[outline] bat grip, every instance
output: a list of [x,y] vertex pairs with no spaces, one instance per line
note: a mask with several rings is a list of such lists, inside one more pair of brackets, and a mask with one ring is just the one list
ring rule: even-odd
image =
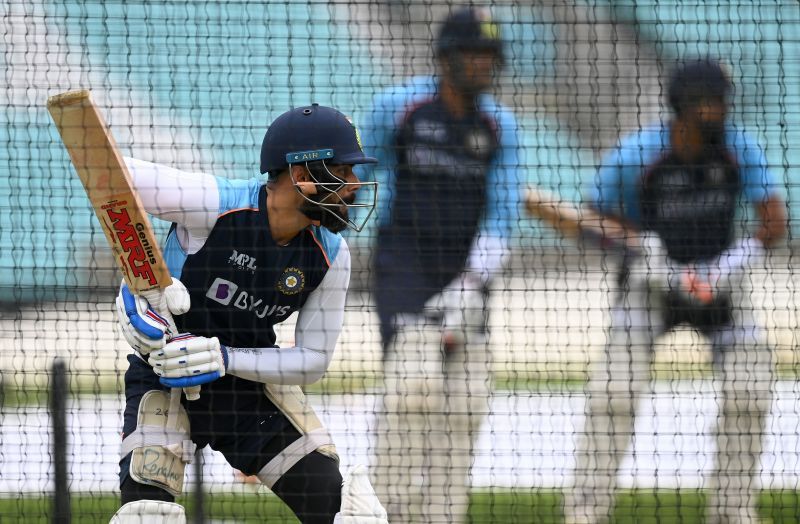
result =
[[[178,334],[178,329],[165,301],[163,291],[159,289],[141,292],[141,294],[150,304],[156,312],[168,321],[170,335],[174,336]],[[185,394],[188,401],[199,400],[201,386],[193,386],[182,389]]]

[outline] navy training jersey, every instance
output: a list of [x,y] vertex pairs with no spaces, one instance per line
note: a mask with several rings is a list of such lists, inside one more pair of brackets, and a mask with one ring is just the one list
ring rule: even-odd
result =
[[[276,341],[274,325],[286,320],[292,313],[300,309],[325,276],[342,240],[341,236],[323,228],[311,227],[301,232],[286,246],[278,246],[271,236],[266,205],[266,187],[234,183],[230,185],[237,194],[231,200],[242,205],[229,210],[223,209],[202,248],[194,254],[187,255],[179,248],[174,226],[167,240],[166,254],[173,276],[179,277],[191,295],[191,310],[185,314],[174,318],[180,331],[210,337],[217,337],[226,346],[249,348],[274,346]],[[176,268],[182,256],[182,266]],[[180,252],[176,262],[176,250]]]
[[716,257],[732,243],[734,235],[734,221],[742,185],[739,168],[733,156],[724,147],[711,149],[701,160],[689,163],[681,160],[673,152],[668,152],[646,170],[641,186],[639,203],[643,228],[658,233],[670,258],[682,264]]
[[379,284],[386,288],[402,289],[407,304],[398,308],[409,312],[417,309],[431,296],[438,292],[464,269],[471,246],[485,212],[487,201],[487,176],[492,162],[498,152],[499,137],[493,119],[480,111],[471,112],[462,119],[456,119],[449,114],[437,96],[410,109],[395,134],[397,166],[391,217],[380,229],[376,257]]

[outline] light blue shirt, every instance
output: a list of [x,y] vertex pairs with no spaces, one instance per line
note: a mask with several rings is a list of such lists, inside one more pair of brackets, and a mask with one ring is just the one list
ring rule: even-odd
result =
[[[394,144],[395,133],[407,112],[418,104],[428,100],[436,94],[437,80],[432,76],[413,77],[405,84],[391,87],[376,96],[363,138],[364,152],[378,159],[378,165],[371,169],[371,175],[379,184],[379,193],[377,215],[380,224],[388,223],[393,203],[397,161]],[[520,186],[522,178],[518,172],[520,168],[518,130],[516,120],[511,112],[497,103],[489,94],[479,96],[479,107],[481,111],[494,118],[499,134],[499,150],[487,174],[487,193],[486,208],[481,228],[481,234],[503,238],[509,238],[514,227],[518,224],[521,201]]]
[[[640,209],[639,205],[640,183],[648,167],[658,161],[670,148],[669,123],[661,122],[624,137],[616,147],[605,155],[588,195],[588,202],[601,212],[623,218],[635,225],[640,224]],[[728,149],[734,156],[740,170],[743,198],[750,203],[757,204],[778,192],[774,177],[768,168],[763,150],[753,138],[729,124],[726,128],[725,141]]]

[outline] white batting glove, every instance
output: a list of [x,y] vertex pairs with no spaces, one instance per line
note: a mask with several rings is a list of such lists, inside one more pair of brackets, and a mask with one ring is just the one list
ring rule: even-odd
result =
[[764,264],[766,257],[766,250],[762,242],[754,238],[743,238],[722,253],[714,260],[708,264],[708,272],[717,289],[722,293],[729,293],[737,287],[742,285],[742,280],[759,268],[764,269]]
[[717,257],[710,261],[693,264],[687,271],[688,275],[681,276],[681,292],[690,296],[697,304],[710,304],[718,298],[727,295],[742,285],[743,281],[759,264],[763,263],[766,252],[761,242],[756,239],[743,239],[724,251]]
[[642,284],[653,290],[676,293],[688,302],[700,306],[710,305],[722,296],[730,293],[734,287],[741,284],[742,279],[764,256],[763,246],[755,239],[746,239],[725,251],[718,257],[712,261],[681,264],[669,259],[660,240],[654,233],[644,233],[641,238],[641,255],[629,266],[631,282]]
[[458,276],[439,293],[430,299],[424,306],[427,311],[437,313],[442,316],[443,339],[445,346],[454,346],[463,345],[468,333],[478,331],[483,327],[485,315],[485,299],[483,291],[484,285],[478,273],[464,272]]
[[[146,355],[156,349],[162,348],[171,334],[168,320],[156,312],[148,300],[141,296],[134,295],[123,280],[116,301],[116,310],[120,328],[124,337],[131,347],[141,354]],[[184,285],[178,279],[173,279],[173,283],[169,286],[156,294],[151,293],[151,299],[158,300],[160,308],[164,308],[172,314],[179,315],[187,312],[190,307],[190,299],[189,294]]]
[[664,292],[670,289],[670,280],[671,274],[670,265],[667,259],[666,250],[657,234],[647,232],[640,235],[640,253],[629,265],[629,282],[643,286],[653,290]]
[[159,377],[162,384],[169,387],[190,387],[211,382],[224,376],[228,365],[227,348],[220,344],[217,337],[201,337],[186,333],[175,336],[160,349],[156,349],[149,354],[148,362]]

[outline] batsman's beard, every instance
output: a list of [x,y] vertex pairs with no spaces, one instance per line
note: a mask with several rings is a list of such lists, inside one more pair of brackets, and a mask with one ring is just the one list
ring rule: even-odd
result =
[[[299,208],[302,213],[312,220],[319,222],[320,225],[335,233],[340,232],[347,228],[347,224],[349,217],[348,206],[355,202],[355,195],[340,198],[343,202],[338,206],[327,206],[323,208],[321,205],[306,201]],[[326,195],[328,200],[336,201],[337,197],[332,194]],[[313,195],[312,199],[318,195]]]

